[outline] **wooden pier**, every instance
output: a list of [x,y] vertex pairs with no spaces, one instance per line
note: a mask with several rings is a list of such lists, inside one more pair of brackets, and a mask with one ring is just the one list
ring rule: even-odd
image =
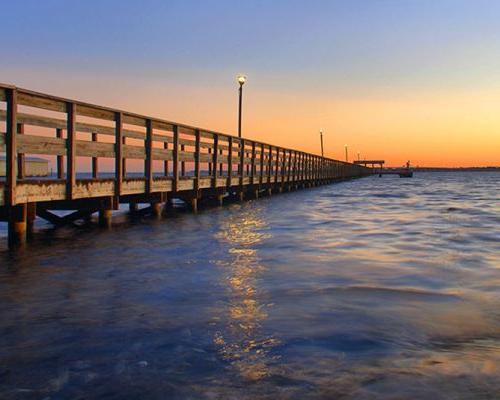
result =
[[[196,127],[27,90],[10,85],[0,84],[0,152],[5,152],[6,164],[5,180],[0,182],[0,220],[8,223],[8,240],[10,249],[24,244],[32,234],[34,219],[38,216],[58,226],[89,218],[98,211],[100,225],[107,227],[111,226],[112,211],[124,203],[129,204],[132,212],[137,210],[137,204],[149,204],[145,211],[159,216],[164,206],[174,199],[184,200],[196,212],[200,199],[212,199],[222,205],[226,197],[244,198],[320,185],[372,174],[371,168],[326,158],[304,152],[233,136]],[[40,156],[51,159],[56,168],[55,179],[35,179],[27,177],[25,169],[26,156]],[[139,162],[143,170],[140,177],[127,171],[127,162]],[[80,179],[79,165],[87,163],[92,171],[88,178]],[[56,215],[54,210],[72,210],[73,212],[63,217]],[[112,174],[99,172],[103,164],[112,170]]]

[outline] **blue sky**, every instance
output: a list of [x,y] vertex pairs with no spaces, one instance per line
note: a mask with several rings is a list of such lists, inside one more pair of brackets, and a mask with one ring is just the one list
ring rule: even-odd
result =
[[[483,94],[500,87],[500,1],[472,0],[360,0],[326,1],[320,0],[228,1],[90,0],[82,1],[42,0],[5,0],[2,5],[0,80],[38,90],[136,110],[145,113],[153,112],[169,118],[225,130],[234,128],[233,108],[234,77],[239,71],[249,75],[246,105],[253,105],[253,112],[247,112],[245,123],[257,132],[275,128],[271,121],[306,110],[301,121],[293,121],[304,128],[307,118],[317,118],[316,124],[324,128],[349,130],[351,134],[361,135],[363,127],[354,127],[352,119],[344,121],[327,102],[370,102],[407,104],[406,115],[410,115],[412,104],[424,104],[431,99],[440,98],[439,107],[452,107],[450,100],[459,96],[483,99],[485,108],[476,100],[482,119],[492,117],[486,107],[492,96]],[[418,120],[420,132],[428,132],[437,126],[426,126],[424,112]],[[376,132],[396,134],[389,125],[379,125]],[[156,107],[158,103],[168,105],[168,112]],[[488,137],[492,136],[493,128],[489,126]],[[463,126],[454,116],[456,126]]]

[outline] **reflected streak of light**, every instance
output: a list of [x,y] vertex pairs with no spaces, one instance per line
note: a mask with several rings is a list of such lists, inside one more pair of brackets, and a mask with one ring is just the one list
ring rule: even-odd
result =
[[269,375],[269,350],[279,342],[275,337],[265,337],[261,331],[261,324],[268,316],[267,309],[271,304],[261,304],[258,299],[259,290],[258,285],[258,277],[266,268],[261,264],[255,246],[270,236],[261,230],[266,226],[257,209],[245,214],[245,218],[241,219],[241,215],[237,215],[224,221],[216,236],[223,243],[229,246],[227,260],[221,260],[216,263],[228,271],[225,280],[229,294],[229,305],[222,319],[227,321],[226,326],[215,334],[214,343],[218,346],[221,356],[232,365],[245,380],[257,380]]

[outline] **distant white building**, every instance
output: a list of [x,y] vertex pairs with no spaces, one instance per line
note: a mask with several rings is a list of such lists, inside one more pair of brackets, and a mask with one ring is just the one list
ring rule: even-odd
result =
[[[25,168],[26,176],[31,177],[40,177],[49,175],[49,161],[41,158],[33,157],[25,157]],[[0,155],[0,177],[5,176],[6,174],[6,155]]]

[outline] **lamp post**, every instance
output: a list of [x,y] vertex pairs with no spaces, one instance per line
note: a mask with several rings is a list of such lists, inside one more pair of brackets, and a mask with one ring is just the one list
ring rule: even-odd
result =
[[323,140],[323,132],[324,131],[320,130],[320,134],[321,150],[321,156],[324,157],[324,153]]
[[242,112],[242,101],[243,85],[245,84],[246,80],[247,79],[245,75],[240,75],[237,77],[237,81],[239,84],[239,102],[238,123],[238,137],[241,138],[241,132]]
[[358,162],[360,159],[360,152],[358,152],[357,154],[358,158]]
[[345,144],[345,159],[347,163],[348,161],[348,146],[349,145]]

